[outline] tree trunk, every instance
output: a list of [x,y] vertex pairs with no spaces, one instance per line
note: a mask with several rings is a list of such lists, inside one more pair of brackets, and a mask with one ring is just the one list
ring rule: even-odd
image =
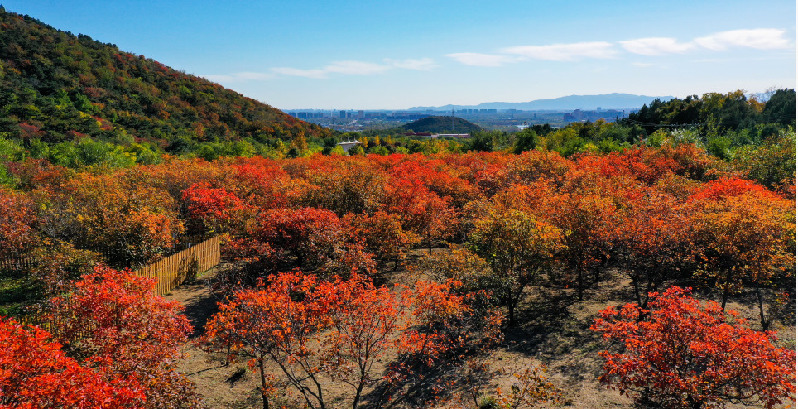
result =
[[769,328],[769,320],[765,318],[764,307],[764,299],[761,288],[758,284],[756,287],[756,291],[759,309],[761,323],[762,327],[762,331],[767,331]]
[[515,323],[515,317],[514,313],[515,307],[512,294],[512,290],[509,290],[506,301],[508,309],[508,326],[510,327],[514,327]]
[[642,309],[643,303],[643,301],[640,293],[638,276],[635,273],[632,277],[632,281],[634,293],[637,301],[638,307],[639,305]]
[[261,378],[261,392],[263,404],[263,409],[269,409],[268,395],[266,391],[266,381],[264,363],[264,359],[261,358],[259,361],[259,367]]
[[355,397],[352,404],[352,409],[357,409],[359,404],[360,397],[364,386],[364,382],[360,382],[358,385],[356,392]]

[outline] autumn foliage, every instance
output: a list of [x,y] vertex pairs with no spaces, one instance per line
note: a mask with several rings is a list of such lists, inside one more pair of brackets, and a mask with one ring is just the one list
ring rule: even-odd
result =
[[[220,310],[207,325],[203,343],[208,350],[228,353],[230,358],[244,357],[260,375],[264,406],[267,407],[277,379],[293,389],[309,408],[322,408],[330,406],[328,379],[348,385],[352,391],[352,408],[358,407],[364,390],[382,380],[383,360],[389,359],[396,348],[402,353],[425,357],[423,362],[436,362],[449,352],[484,344],[487,330],[470,331],[473,327],[462,325],[470,310],[462,296],[451,293],[451,285],[419,282],[414,289],[375,287],[369,279],[355,274],[346,280],[336,277],[328,281],[319,281],[316,276],[296,271],[270,276],[268,283],[263,283],[254,289],[239,291],[228,301],[219,305]],[[410,368],[405,365],[402,376],[407,376]],[[397,369],[392,370],[394,380],[400,375]],[[498,331],[499,318],[491,328]]]
[[[207,349],[247,360],[260,376],[264,400],[275,404],[275,393],[288,387],[304,406],[321,407],[338,398],[328,393],[330,383],[349,386],[335,389],[356,405],[392,403],[399,406],[445,404],[461,370],[490,352],[508,326],[522,332],[532,311],[528,300],[546,293],[566,302],[587,300],[623,279],[630,284],[615,294],[632,294],[647,318],[664,307],[649,295],[674,285],[690,286],[724,306],[729,302],[750,303],[764,330],[790,324],[781,309],[794,299],[795,215],[794,197],[749,181],[690,144],[667,144],[660,148],[637,147],[613,154],[579,153],[567,158],[543,149],[515,155],[503,152],[454,154],[363,156],[309,156],[290,159],[228,158],[211,161],[164,157],[162,163],[123,169],[70,171],[30,161],[7,167],[19,181],[18,190],[0,189],[0,257],[30,257],[36,262],[27,276],[38,281],[43,294],[56,294],[57,338],[81,366],[99,372],[105,382],[139,382],[149,405],[158,405],[190,390],[172,365],[189,330],[178,309],[149,294],[148,285],[126,270],[181,249],[188,235],[223,234],[223,254],[234,266],[221,271],[213,286],[223,301],[205,336]],[[506,402],[522,401],[521,395],[503,394]],[[99,260],[122,270],[92,267]],[[407,287],[383,287],[384,283],[404,283]],[[770,399],[756,393],[744,400]],[[530,386],[539,377],[526,373]]]
[[769,408],[788,399],[795,399],[795,351],[774,347],[774,334],[749,330],[744,319],[736,318],[736,313],[725,313],[717,303],[709,302],[704,306],[697,300],[689,296],[689,291],[678,287],[673,287],[661,294],[654,293],[648,309],[643,309],[631,303],[620,308],[610,307],[602,311],[591,328],[603,334],[605,339],[619,342],[625,347],[622,353],[601,352],[601,356],[606,359],[601,380],[624,394],[632,394],[637,401],[667,408],[695,408],[716,407],[726,402],[748,403],[758,399]]
[[138,277],[128,270],[118,271],[99,265],[92,274],[86,275],[76,282],[71,293],[51,299],[51,322],[58,323],[58,331],[54,334],[57,341],[68,346],[71,354],[81,359],[84,365],[126,380],[143,392],[146,401],[141,405],[152,408],[171,407],[189,407],[194,400],[192,387],[186,379],[174,371],[175,360],[180,357],[180,348],[185,343],[192,328],[178,303],[167,301],[153,293],[155,280]]
[[38,408],[59,407],[82,408],[128,408],[139,407],[144,399],[137,381],[81,365],[76,360],[67,356],[62,349],[61,345],[52,341],[49,333],[36,327],[24,326],[12,319],[0,318],[0,337],[3,341],[0,345],[0,408]]
[[37,233],[35,228],[36,220],[30,201],[25,196],[0,188],[0,256],[8,256],[24,254],[31,250],[37,242]]

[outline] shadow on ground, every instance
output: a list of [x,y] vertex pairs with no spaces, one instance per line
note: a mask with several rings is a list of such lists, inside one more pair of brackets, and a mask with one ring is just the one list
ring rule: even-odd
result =
[[211,316],[218,311],[217,304],[217,299],[211,290],[211,284],[218,270],[213,269],[191,283],[183,284],[173,291],[167,298],[182,303],[185,308],[184,313],[194,328],[193,332],[189,337],[193,339],[199,337],[203,332],[204,326]]

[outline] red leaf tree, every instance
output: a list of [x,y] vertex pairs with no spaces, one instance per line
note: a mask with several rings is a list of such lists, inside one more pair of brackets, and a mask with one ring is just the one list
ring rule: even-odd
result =
[[344,224],[332,211],[307,207],[298,209],[270,209],[264,213],[258,225],[250,229],[246,238],[234,243],[240,257],[248,258],[257,264],[252,265],[264,271],[286,270],[299,267],[302,271],[323,273],[331,276],[336,273],[343,275],[356,271],[369,273],[373,267],[373,260],[369,253],[364,252],[361,245],[348,241]]
[[421,239],[418,235],[403,229],[401,223],[401,218],[395,214],[390,214],[383,211],[378,211],[372,215],[362,214],[347,214],[343,220],[348,229],[352,240],[362,240],[366,250],[374,254],[376,259],[382,262],[394,261],[394,270],[398,269],[399,264],[406,258],[408,252],[414,245],[419,243]]
[[214,188],[208,183],[197,183],[182,192],[182,196],[187,205],[189,217],[202,223],[203,227],[209,232],[215,234],[230,232],[238,232],[244,228],[244,216],[247,211],[247,207],[239,197],[223,188]]
[[51,300],[53,310],[51,320],[59,323],[58,341],[69,346],[71,354],[82,358],[85,365],[113,374],[126,377],[141,386],[147,399],[147,407],[190,407],[193,401],[193,388],[190,382],[174,371],[175,364],[180,355],[180,349],[187,340],[192,327],[185,316],[181,314],[183,308],[176,302],[170,302],[154,294],[155,280],[138,277],[129,270],[117,271],[107,267],[95,267],[95,273],[83,276],[75,285],[72,293],[63,297],[56,297]]
[[458,221],[455,210],[451,207],[449,198],[442,198],[425,186],[421,180],[396,178],[386,187],[386,209],[388,213],[397,214],[401,217],[403,228],[413,232],[424,238],[428,247],[431,248],[434,240],[442,239],[450,235],[452,226],[457,225]]
[[786,399],[794,400],[795,388],[795,351],[777,348],[772,343],[775,338],[773,333],[750,330],[743,319],[734,319],[735,313],[725,313],[717,303],[711,301],[704,306],[688,295],[689,290],[672,287],[662,294],[652,293],[649,311],[629,303],[621,308],[610,307],[602,311],[591,329],[603,334],[605,339],[619,341],[626,347],[622,353],[600,352],[606,361],[601,381],[617,389],[623,394],[634,392],[637,402],[657,405],[666,408],[697,408],[716,407],[725,402],[749,403],[758,400],[770,408]]
[[[248,359],[251,368],[260,374],[264,408],[268,408],[271,394],[278,379],[290,386],[309,408],[329,408],[333,399],[332,386],[349,385],[348,405],[354,408],[361,406],[363,394],[382,380],[383,361],[388,361],[398,353],[411,357],[424,369],[429,369],[429,364],[444,364],[460,358],[470,350],[488,345],[486,337],[499,337],[500,315],[491,313],[488,317],[478,317],[479,312],[464,303],[466,297],[453,294],[451,285],[419,282],[414,289],[396,291],[386,287],[376,287],[369,278],[354,273],[347,281],[336,277],[328,281],[319,281],[316,276],[295,271],[270,276],[268,285],[236,292],[228,301],[219,305],[220,310],[207,324],[203,343],[208,350],[228,353],[231,358],[242,357]],[[401,366],[394,367],[388,380],[409,379],[419,367],[411,366],[406,358]],[[385,390],[385,396],[403,393],[401,386]]]
[[238,356],[247,358],[251,367],[260,373],[263,408],[268,408],[270,391],[275,376],[267,372],[270,361],[278,367],[282,378],[297,391],[309,408],[329,408],[329,378],[353,387],[352,407],[357,408],[365,387],[374,384],[380,377],[374,367],[375,363],[387,354],[390,345],[406,325],[402,300],[385,287],[377,288],[366,278],[354,274],[348,281],[337,278],[326,282],[318,282],[316,277],[296,271],[270,276],[270,284],[253,289],[239,291],[228,302],[220,304],[220,310],[206,326],[204,343],[210,351],[227,351],[232,359]]
[[0,408],[49,408],[60,407],[83,408],[104,408],[139,407],[145,397],[137,389],[136,383],[116,377],[107,380],[102,371],[80,366],[77,361],[65,355],[60,344],[51,341],[49,333],[36,327],[28,327],[21,325],[12,319],[0,318],[0,367]]

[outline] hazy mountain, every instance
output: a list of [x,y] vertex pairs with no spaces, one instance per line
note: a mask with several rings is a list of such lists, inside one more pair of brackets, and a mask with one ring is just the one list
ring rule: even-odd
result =
[[588,110],[605,109],[638,109],[644,104],[649,104],[654,100],[668,101],[674,98],[673,96],[651,96],[614,93],[612,94],[584,95],[573,95],[551,99],[541,99],[517,103],[499,102],[483,103],[476,105],[448,105],[437,107],[416,107],[409,110],[438,110],[447,111],[463,109],[508,109],[531,110],[557,110],[570,111],[576,109]]

